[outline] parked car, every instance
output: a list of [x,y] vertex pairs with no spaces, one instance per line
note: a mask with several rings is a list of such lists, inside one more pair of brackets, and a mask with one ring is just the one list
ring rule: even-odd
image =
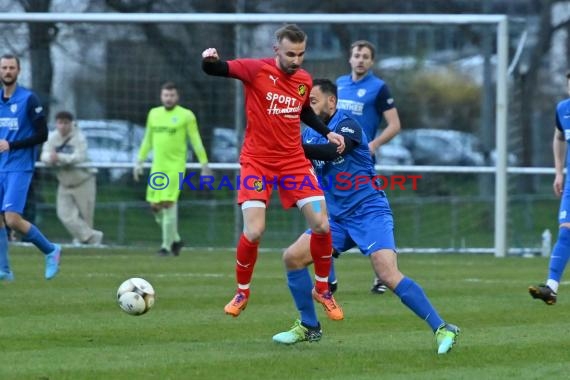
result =
[[[419,129],[404,130],[392,140],[380,148],[377,155],[379,164],[392,165],[439,165],[462,166],[494,166],[496,162],[496,149],[485,150],[478,137],[470,133],[451,130]],[[515,154],[509,152],[507,162],[508,166],[517,166],[519,161]]]
[[485,154],[479,141],[475,136],[469,133],[452,130],[422,129],[415,129],[411,130],[404,130],[400,132],[402,143],[411,153],[413,158],[414,164],[419,165],[482,166],[486,164]]
[[[102,163],[120,163],[131,164],[135,162],[144,134],[144,127],[125,120],[77,120],[77,124],[87,139],[88,147],[88,157],[91,162]],[[126,176],[130,176],[132,170],[128,168],[113,168],[109,169],[100,169],[101,176],[108,177],[111,181],[118,181]]]
[[[512,153],[508,153],[507,158],[507,166],[511,166],[510,167],[519,165],[519,161],[518,156]],[[487,158],[487,164],[491,166],[495,166],[496,164],[496,158],[497,154],[495,149],[493,149],[489,154]]]
[[[416,129],[412,130],[404,130],[390,141],[377,149],[377,165],[460,165],[471,166],[494,165],[495,150],[485,155],[477,137],[468,133],[451,130]],[[238,138],[234,129],[219,127],[214,127],[210,158],[210,162],[231,163],[239,162]],[[509,154],[509,166],[515,165],[517,160],[515,155]]]
[[397,135],[391,140],[376,150],[376,164],[381,165],[413,165],[414,163],[413,158],[411,153],[403,144],[401,136]]

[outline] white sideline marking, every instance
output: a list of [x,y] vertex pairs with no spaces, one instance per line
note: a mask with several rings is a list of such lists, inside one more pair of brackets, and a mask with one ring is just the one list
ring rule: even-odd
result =
[[[152,277],[158,277],[163,278],[170,277],[168,278],[177,277],[200,277],[213,278],[230,277],[230,274],[226,275],[227,274],[207,273],[182,273],[152,273]],[[81,277],[87,276],[88,277],[117,277],[117,273],[99,272],[94,273],[80,274]],[[72,277],[75,275],[72,273],[65,275],[68,277]],[[231,272],[231,277],[235,276]]]
[[[517,281],[498,280],[493,280],[477,278],[467,278],[462,281],[475,283],[496,284],[516,283],[520,283],[522,281],[517,280]],[[570,281],[563,281],[559,283],[562,285],[566,285],[570,284]]]
[[[139,275],[157,278],[230,278],[234,279],[236,274],[232,271],[227,273],[184,273],[180,272],[168,273],[140,272]],[[83,278],[87,277],[94,278],[114,278],[118,277],[117,273],[99,272],[93,272],[89,273],[72,273],[66,274],[66,277],[72,277]],[[276,279],[283,280],[283,276],[280,274],[270,275],[272,274],[261,274],[256,276],[256,278],[267,280],[267,279],[274,280]]]

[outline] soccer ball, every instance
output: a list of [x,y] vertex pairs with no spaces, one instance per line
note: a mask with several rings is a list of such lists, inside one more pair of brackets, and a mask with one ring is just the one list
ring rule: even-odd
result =
[[117,290],[117,298],[120,308],[127,313],[135,316],[144,314],[150,310],[154,303],[155,297],[155,292],[153,286],[147,281],[141,278],[130,278],[122,283]]

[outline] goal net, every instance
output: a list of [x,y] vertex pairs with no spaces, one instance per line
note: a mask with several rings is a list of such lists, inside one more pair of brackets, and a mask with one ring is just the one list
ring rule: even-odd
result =
[[[130,175],[148,110],[159,104],[159,86],[169,79],[181,87],[181,104],[195,111],[204,143],[217,178],[237,175],[237,161],[244,125],[243,94],[238,81],[206,76],[201,70],[201,50],[216,46],[223,59],[272,56],[273,31],[284,22],[297,22],[309,35],[304,67],[315,77],[333,79],[349,72],[348,57],[350,43],[365,38],[378,48],[373,71],[386,81],[394,97],[403,127],[403,133],[379,152],[378,173],[388,176],[421,175],[414,190],[411,186],[386,188],[394,212],[397,243],[401,251],[486,252],[501,256],[522,249],[537,249],[540,245],[540,233],[550,227],[557,200],[549,198],[545,189],[509,197],[509,177],[519,180],[524,173],[508,174],[507,167],[517,165],[517,147],[508,146],[507,131],[517,131],[507,118],[507,58],[509,47],[507,18],[501,15],[212,14],[124,14],[108,13],[0,14],[0,41],[22,59],[21,84],[29,86],[48,81],[49,93],[43,94],[50,108],[50,123],[56,111],[67,109],[77,115],[78,123],[88,134],[92,165],[99,168],[95,225],[104,231],[107,244],[157,245],[161,234],[145,202],[145,183],[134,183]],[[241,214],[235,203],[236,193],[230,189],[215,190],[183,189],[180,201],[180,231],[188,245],[198,247],[233,247],[241,228]],[[30,216],[50,237],[68,242],[70,238],[55,216],[55,195],[57,183],[51,169],[39,167],[28,204]],[[307,226],[298,210],[283,211],[275,197],[270,204],[263,247],[281,248],[291,243]],[[57,25],[48,49],[54,75],[42,75],[39,44],[29,44],[31,23]],[[198,171],[195,158],[189,153],[189,171]]]

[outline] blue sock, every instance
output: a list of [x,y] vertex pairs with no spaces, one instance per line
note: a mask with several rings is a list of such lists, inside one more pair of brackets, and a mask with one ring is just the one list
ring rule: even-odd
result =
[[553,249],[550,260],[549,267],[549,272],[548,279],[551,279],[560,282],[564,271],[570,256],[570,229],[566,228],[560,228],[559,235],[556,243]]
[[337,280],[336,276],[335,265],[334,266],[335,259],[333,258],[331,258],[331,263],[329,275],[328,280],[329,283],[335,283]]
[[297,270],[292,270],[287,272],[288,285],[293,298],[301,317],[301,322],[307,327],[316,327],[319,325],[316,312],[312,297],[312,293],[313,283],[308,268],[304,268]]
[[0,270],[6,273],[10,272],[10,268],[8,250],[8,237],[6,227],[1,227],[0,230]]
[[404,277],[393,291],[400,297],[402,303],[406,305],[411,310],[419,317],[427,322],[433,331],[445,324],[444,320],[439,315],[432,305],[421,287],[412,279]]
[[52,252],[56,248],[41,232],[36,226],[32,224],[30,229],[24,237],[28,241],[32,243],[46,255]]

